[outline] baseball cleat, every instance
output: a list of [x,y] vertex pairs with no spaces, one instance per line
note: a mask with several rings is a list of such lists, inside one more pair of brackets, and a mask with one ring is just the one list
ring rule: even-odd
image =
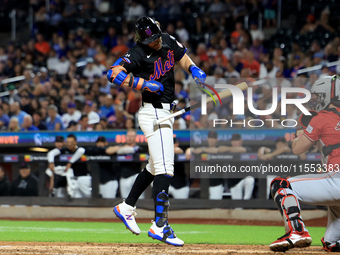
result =
[[152,221],[153,223],[148,232],[148,236],[152,238],[166,243],[171,245],[178,246],[183,246],[184,244],[184,242],[176,236],[173,230],[167,222],[163,227],[158,227],[154,221]]
[[276,241],[271,244],[270,243],[270,248],[272,251],[279,252],[284,252],[292,248],[299,248],[308,247],[312,243],[312,239],[307,231],[299,232],[298,232],[294,230],[287,233]]
[[330,252],[340,252],[340,243],[338,242],[334,243],[336,244],[332,244],[329,242],[325,242],[324,240],[324,236],[321,240],[323,246],[323,250]]
[[136,207],[133,207],[125,203],[125,201],[123,201],[123,202],[114,207],[113,211],[118,218],[125,224],[126,228],[130,230],[133,234],[139,235],[141,232],[141,231],[137,224],[135,220],[135,216],[137,215],[136,211]]

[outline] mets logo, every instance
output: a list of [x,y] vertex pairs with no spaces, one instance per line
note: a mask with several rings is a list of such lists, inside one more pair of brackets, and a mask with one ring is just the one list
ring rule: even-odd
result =
[[151,36],[152,34],[152,32],[150,28],[147,28],[145,31],[148,36]]
[[169,50],[168,51],[167,56],[168,60],[165,61],[163,65],[162,60],[162,58],[160,57],[155,61],[154,62],[154,72],[151,76],[150,74],[149,80],[156,80],[163,76],[169,71],[171,70],[175,63],[173,51]]

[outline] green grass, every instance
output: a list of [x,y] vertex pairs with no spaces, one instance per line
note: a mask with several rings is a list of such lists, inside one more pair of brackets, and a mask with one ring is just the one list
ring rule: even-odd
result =
[[[138,224],[142,231],[141,235],[137,236],[128,231],[122,223],[81,222],[33,221],[0,221],[0,241],[24,241],[47,242],[90,242],[113,243],[157,243],[146,235],[151,224]],[[201,244],[205,243],[212,244],[251,244],[268,245],[279,237],[284,234],[284,228],[271,226],[246,226],[224,225],[175,224],[171,224],[177,235],[184,240],[186,244]],[[320,239],[324,235],[325,227],[308,227],[314,241],[313,245],[321,245]]]

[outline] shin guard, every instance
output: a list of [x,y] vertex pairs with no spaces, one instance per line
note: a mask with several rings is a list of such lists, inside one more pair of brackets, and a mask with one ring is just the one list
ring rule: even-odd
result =
[[160,192],[157,196],[156,200],[155,201],[155,221],[157,226],[160,227],[164,226],[167,222],[168,218],[169,206],[170,206],[169,197],[165,192]]
[[300,214],[300,207],[298,201],[293,192],[288,180],[283,178],[278,177],[273,180],[271,184],[271,188],[272,196],[280,212],[284,219],[286,232],[289,232],[293,230],[300,232],[306,231],[303,221]]

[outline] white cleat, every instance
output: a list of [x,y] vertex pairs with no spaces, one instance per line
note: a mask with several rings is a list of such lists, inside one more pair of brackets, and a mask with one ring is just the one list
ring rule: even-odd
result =
[[167,223],[162,227],[158,227],[154,221],[148,232],[148,236],[152,238],[166,243],[171,245],[178,246],[183,246],[184,244],[184,242],[176,236],[174,232],[168,223]]
[[125,203],[125,201],[123,201],[123,202],[114,207],[113,211],[118,218],[124,223],[127,228],[128,229],[134,234],[138,235],[142,232],[141,231],[137,224],[135,220],[135,216],[137,215],[136,211],[136,207],[133,207]]
[[308,247],[312,243],[312,239],[307,231],[299,232],[298,232],[294,230],[287,233],[271,244],[270,243],[270,248],[272,251],[279,252],[284,252],[292,248],[299,248]]

